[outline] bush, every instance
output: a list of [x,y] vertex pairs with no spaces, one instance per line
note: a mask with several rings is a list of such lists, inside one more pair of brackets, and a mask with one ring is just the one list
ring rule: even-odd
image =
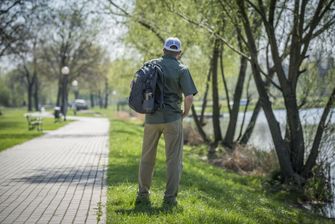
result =
[[232,153],[230,153],[223,149],[221,153],[217,153],[217,157],[208,161],[213,164],[242,174],[255,175],[264,175],[278,168],[278,164],[276,155],[273,150],[269,151],[264,151],[258,150],[252,146],[244,145],[235,145],[234,149]]
[[306,198],[306,200],[311,202],[316,203],[331,201],[332,197],[331,184],[330,179],[328,175],[328,169],[325,168],[328,167],[322,164],[318,164],[318,165],[314,167],[313,172],[312,170],[313,175],[312,177],[308,179],[304,187],[304,195]]

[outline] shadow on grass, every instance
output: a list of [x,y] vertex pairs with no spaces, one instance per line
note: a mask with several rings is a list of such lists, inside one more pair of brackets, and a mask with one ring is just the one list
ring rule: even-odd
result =
[[[244,176],[240,178],[232,174],[217,171],[209,177],[206,173],[200,174],[194,171],[204,169],[203,165],[193,163],[188,168],[183,170],[181,182],[181,190],[179,196],[181,200],[190,200],[189,203],[196,203],[201,202],[213,208],[219,209],[235,207],[241,214],[257,221],[258,219],[265,220],[270,216],[283,220],[283,223],[290,223],[290,217],[282,214],[280,210],[282,208],[278,208],[269,200],[267,200],[263,197],[259,197],[261,189],[254,189],[248,186]],[[112,165],[108,172],[108,181],[109,185],[119,185],[124,184],[137,185],[138,164],[134,162],[137,157],[127,155],[127,161],[122,165]],[[127,209],[121,209],[115,210],[116,213],[124,215],[134,215],[145,214],[149,216],[165,213],[179,212],[183,212],[182,207],[167,210],[163,207],[156,207],[144,206]],[[157,159],[153,179],[153,185],[157,186],[156,190],[164,190],[165,184],[165,163]],[[218,179],[224,180],[224,182],[218,182]],[[260,211],[255,211],[256,207]],[[192,192],[197,190],[197,193]]]
[[20,121],[10,120],[8,121],[4,120],[0,120],[1,124],[1,128],[4,129],[12,129],[13,125],[15,127],[23,127],[25,123],[24,119],[23,121],[18,120]]
[[179,213],[183,212],[183,208],[180,206],[171,206],[163,205],[160,207],[153,207],[150,205],[135,205],[135,207],[131,209],[121,209],[115,210],[116,213],[124,215],[130,215],[145,214],[151,216],[160,214]]
[[[224,223],[228,220],[233,222],[237,218],[242,218],[237,220],[248,220],[254,223],[314,223],[308,219],[315,220],[308,212],[292,211],[295,207],[273,197],[265,194],[260,185],[262,181],[257,177],[250,177],[242,176],[216,168],[211,165],[189,156],[185,152],[184,157],[184,167],[181,180],[180,191],[178,199],[187,210],[192,209],[196,214],[187,218],[190,221],[208,220],[213,223]],[[179,207],[167,210],[163,207],[140,206],[132,206],[129,208],[130,203],[134,198],[129,194],[135,194],[137,182],[138,167],[140,158],[139,152],[128,147],[135,147],[140,149],[140,139],[143,134],[143,128],[138,125],[131,124],[123,121],[113,121],[115,125],[111,135],[111,149],[109,157],[113,161],[109,163],[108,176],[108,185],[113,187],[114,193],[113,198],[110,202],[110,210],[123,217],[119,220],[126,220],[128,216],[137,217],[148,216],[155,216],[166,213],[183,213],[183,209]],[[161,144],[158,149],[158,154],[153,179],[152,191],[160,193],[164,192],[165,184],[166,170],[164,152],[164,148]],[[202,216],[201,212],[196,213],[197,208],[207,210],[208,214],[207,218]]]
[[0,134],[0,139],[26,139],[33,138],[40,135],[40,132],[36,132],[34,133],[25,133],[19,134],[15,133],[7,134]]

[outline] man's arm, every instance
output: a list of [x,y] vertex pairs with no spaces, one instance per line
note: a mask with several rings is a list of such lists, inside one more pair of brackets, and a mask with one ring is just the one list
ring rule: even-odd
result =
[[183,118],[187,117],[188,114],[192,105],[193,101],[193,95],[187,95],[189,96],[185,96],[184,101],[184,110],[182,115],[182,119]]

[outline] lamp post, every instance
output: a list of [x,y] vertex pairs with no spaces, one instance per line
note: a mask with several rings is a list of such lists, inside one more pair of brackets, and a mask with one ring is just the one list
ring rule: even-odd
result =
[[73,80],[72,83],[73,90],[74,92],[74,96],[75,100],[79,98],[79,95],[78,82],[77,80]]
[[64,117],[64,121],[66,121],[67,104],[67,88],[68,76],[70,71],[68,67],[66,66],[64,66],[61,70],[63,77],[63,86],[62,93],[63,91],[62,98],[62,112]]

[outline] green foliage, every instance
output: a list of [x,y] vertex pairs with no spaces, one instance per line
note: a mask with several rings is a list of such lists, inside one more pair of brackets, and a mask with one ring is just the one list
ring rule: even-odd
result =
[[[202,98],[206,79],[210,65],[209,64],[213,46],[214,35],[212,32],[216,32],[228,40],[232,45],[236,45],[236,33],[233,26],[224,15],[220,1],[211,1],[197,2],[189,0],[183,1],[171,1],[167,2],[154,0],[141,0],[137,1],[127,23],[128,31],[124,40],[128,44],[136,48],[143,57],[143,62],[162,55],[163,40],[170,36],[176,36],[181,39],[183,47],[183,52],[182,61],[188,66],[200,93],[197,97]],[[239,56],[230,49],[225,48],[223,61],[224,65],[225,75],[228,80],[230,89],[233,91],[235,79],[238,74]],[[223,84],[219,81],[219,89],[223,90]],[[205,28],[206,27],[212,29],[212,31]],[[204,25],[202,28],[200,24]]]
[[0,80],[0,106],[11,107],[23,106],[22,105],[25,100],[25,97],[26,87],[21,75],[19,74],[17,70],[15,70],[2,74],[0,74],[1,75]]
[[162,200],[165,188],[165,168],[164,145],[162,140],[159,144],[151,196],[152,207],[135,208],[134,204],[137,188],[137,175],[140,156],[143,130],[143,125],[115,119],[111,119],[110,148],[108,178],[107,223],[258,223],[332,223],[326,219],[311,215],[306,212],[275,198],[274,196],[265,194],[261,187],[262,178],[242,176],[212,166],[199,160],[193,153],[190,147],[184,147],[184,166],[180,189],[178,197],[179,205],[172,209],[165,209],[162,205]]
[[131,81],[136,71],[139,69],[140,65],[139,63],[132,60],[120,59],[114,61],[109,64],[108,73],[109,84],[113,90],[117,91],[117,94],[125,96],[129,94],[130,84]]
[[328,71],[321,75],[320,72],[320,66],[317,61],[310,61],[312,62],[305,63],[304,67],[307,69],[301,76],[298,83],[297,90],[297,97],[300,104],[302,103],[304,104],[304,108],[323,107],[326,103],[333,87],[333,83],[335,82],[335,68],[331,67],[328,68]]
[[[182,41],[182,46],[184,52],[190,47],[195,45],[202,46],[207,44],[206,39],[208,37],[204,31],[185,22],[172,11],[174,7],[185,7],[190,14],[199,15],[194,7],[195,3],[189,0],[181,2],[179,1],[170,1],[167,3],[163,1],[151,0],[141,0],[136,2],[135,7],[132,13],[132,16],[129,21],[128,26],[129,32],[127,33],[126,42],[131,44],[143,54],[145,60],[151,59],[152,57],[156,57],[162,55],[163,43],[164,39],[170,36],[178,36]],[[146,27],[142,24],[148,24],[151,28]],[[202,47],[202,49],[206,49],[206,47]]]
[[[35,130],[29,131],[26,119],[24,116],[25,110],[23,109],[1,109],[3,115],[0,116],[0,152],[8,148],[13,146],[24,142],[36,137],[41,136],[44,132],[39,132]],[[43,118],[43,130],[53,130],[58,128],[64,125],[69,123],[69,121],[58,123],[54,123],[54,118]]]

